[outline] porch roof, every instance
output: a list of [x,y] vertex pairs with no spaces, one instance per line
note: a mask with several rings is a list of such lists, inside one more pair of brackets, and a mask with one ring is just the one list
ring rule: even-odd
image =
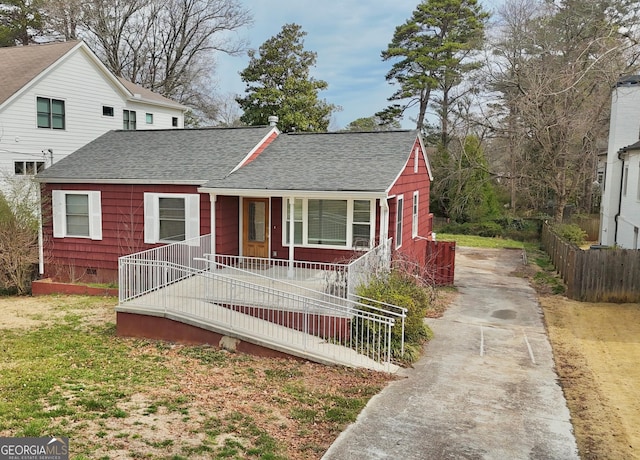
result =
[[110,131],[54,164],[37,175],[36,179],[41,182],[88,183],[107,183],[184,184],[201,185],[212,179],[221,178],[230,173],[241,160],[265,139],[275,127],[260,127],[152,130]]
[[253,161],[225,177],[216,178],[207,182],[199,191],[205,192],[220,193],[231,190],[244,191],[276,191],[281,192],[292,191],[319,192],[359,192],[384,193],[389,189],[403,169],[411,153],[415,141],[418,135],[417,131],[389,131],[385,132],[353,132],[281,134]]

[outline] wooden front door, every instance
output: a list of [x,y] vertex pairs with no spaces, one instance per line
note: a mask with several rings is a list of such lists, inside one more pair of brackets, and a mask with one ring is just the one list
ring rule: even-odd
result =
[[245,198],[243,201],[243,255],[249,257],[269,258],[269,198]]

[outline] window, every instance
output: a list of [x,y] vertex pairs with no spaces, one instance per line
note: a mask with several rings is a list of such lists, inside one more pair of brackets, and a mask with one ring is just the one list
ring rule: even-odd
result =
[[158,216],[159,224],[159,239],[162,241],[181,241],[185,239],[185,200],[182,198],[159,197],[159,212]]
[[402,195],[397,198],[397,208],[396,212],[397,216],[396,221],[396,243],[395,248],[399,248],[402,244],[403,218],[404,204],[403,196]]
[[146,113],[146,124],[153,124],[153,114],[151,113]]
[[172,117],[172,127],[178,127],[178,118],[176,117]]
[[310,199],[308,202],[308,240],[309,244],[346,246],[347,240],[347,200],[322,200]]
[[415,191],[413,195],[412,219],[412,237],[414,238],[418,236],[419,230],[419,192]]
[[53,222],[53,233],[55,238],[73,237],[88,238],[95,240],[102,240],[101,203],[101,196],[99,191],[76,191],[54,190],[52,194]]
[[136,112],[125,109],[124,111],[123,109],[123,129],[126,130],[135,130],[136,128]]
[[418,147],[415,148],[414,157],[414,173],[418,173],[419,161],[419,151]]
[[[374,240],[373,216],[375,216],[375,200],[333,200],[311,199],[296,199],[294,206],[294,244],[301,246],[315,246],[345,248],[356,248],[369,247]],[[283,209],[283,243],[289,245],[289,226],[291,221],[290,200],[286,199],[283,203],[287,210]]]
[[[303,200],[299,199],[294,199],[294,244],[300,245],[303,244]],[[284,237],[283,241],[288,245],[289,244],[290,222],[291,221],[290,204],[290,200],[285,200],[284,202],[287,207],[286,212],[286,222],[284,230]]]
[[627,188],[628,182],[629,168],[627,165],[624,169],[623,174],[623,192],[622,190],[623,196],[627,196]]
[[144,193],[144,211],[145,219],[144,234],[145,242],[150,244],[188,240],[200,236],[200,196],[196,194],[166,194]]
[[102,106],[102,115],[106,117],[114,117],[114,108],[110,106]]
[[370,247],[371,235],[371,202],[368,200],[354,200],[353,209],[352,240],[352,247]]
[[37,97],[37,124],[38,128],[61,129],[65,129],[65,103],[61,100],[39,97]]
[[14,171],[15,175],[34,175],[44,170],[45,168],[45,161],[14,161]]

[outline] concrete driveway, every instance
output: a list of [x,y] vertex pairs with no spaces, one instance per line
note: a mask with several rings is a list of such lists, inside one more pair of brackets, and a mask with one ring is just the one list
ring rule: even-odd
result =
[[428,321],[436,336],[426,347],[426,355],[411,369],[402,372],[406,377],[391,384],[371,400],[355,422],[342,433],[326,453],[323,459],[403,459],[558,459],[567,460],[579,458],[566,403],[553,366],[552,353],[534,291],[515,271],[522,266],[522,251],[466,248],[458,247],[456,258],[456,282],[460,295],[442,318]]

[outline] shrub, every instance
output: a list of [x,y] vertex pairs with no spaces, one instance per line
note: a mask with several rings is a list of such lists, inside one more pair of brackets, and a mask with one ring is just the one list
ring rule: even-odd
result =
[[458,234],[483,236],[484,237],[491,237],[502,236],[503,229],[498,223],[490,221],[486,221],[482,222],[469,222],[461,224],[457,223],[451,223],[446,225],[442,230],[443,233]]
[[25,294],[29,292],[32,280],[35,275],[39,258],[38,245],[38,218],[34,211],[33,196],[28,193],[18,194],[23,188],[14,187],[7,195],[0,193],[0,290],[10,293]]
[[402,337],[402,323],[398,320],[392,330],[391,336],[393,357],[399,361],[414,362],[420,355],[414,351],[420,349],[423,343],[432,337],[432,332],[424,322],[430,303],[431,295],[427,288],[421,287],[412,276],[395,270],[386,278],[376,278],[367,285],[359,288],[358,295],[381,302],[407,308],[407,315],[405,319],[405,355],[401,355],[400,345]]
[[573,224],[559,224],[554,226],[555,232],[562,238],[569,242],[579,246],[584,244],[588,234],[577,225]]

